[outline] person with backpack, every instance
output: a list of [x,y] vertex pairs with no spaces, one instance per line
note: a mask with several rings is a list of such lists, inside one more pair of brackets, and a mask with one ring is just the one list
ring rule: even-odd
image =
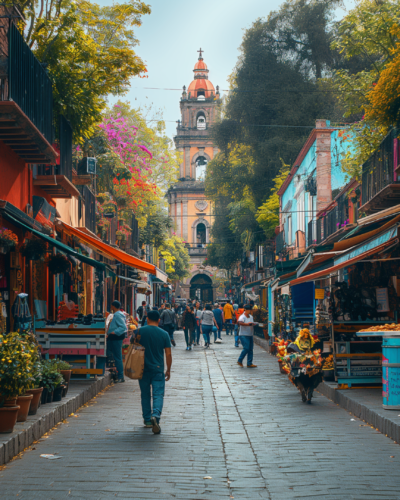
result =
[[117,383],[125,382],[124,375],[122,357],[122,345],[127,333],[127,327],[125,315],[121,310],[121,304],[117,299],[111,303],[111,310],[113,314],[113,317],[108,327],[107,334],[107,350],[113,355],[118,376]]
[[165,308],[162,312],[160,318],[160,327],[166,331],[169,334],[172,346],[176,346],[175,339],[174,341],[173,334],[177,323],[176,316],[175,312],[171,310],[171,306],[168,302],[166,305],[165,303]]

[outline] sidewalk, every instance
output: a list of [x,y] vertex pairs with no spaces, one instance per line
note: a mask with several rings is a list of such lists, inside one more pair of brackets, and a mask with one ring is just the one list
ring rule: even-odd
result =
[[111,376],[108,374],[95,380],[71,381],[67,396],[59,402],[50,403],[40,406],[36,415],[29,416],[26,422],[17,423],[14,428],[14,432],[10,434],[0,434],[0,466],[5,464],[41,437],[58,423],[66,418],[108,386],[111,380]]
[[[324,382],[319,385],[317,391],[351,413],[358,418],[373,426],[383,434],[392,439],[396,442],[400,444],[400,410],[385,410],[382,406],[382,388],[372,389],[356,389],[338,390],[335,382]],[[255,343],[266,350],[268,350],[268,341],[255,336]]]

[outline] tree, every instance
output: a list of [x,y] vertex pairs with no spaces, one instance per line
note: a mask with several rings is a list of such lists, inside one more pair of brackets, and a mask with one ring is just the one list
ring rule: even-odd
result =
[[138,43],[132,28],[141,26],[141,17],[151,12],[150,7],[142,1],[132,0],[103,7],[85,0],[57,0],[50,2],[35,0],[28,0],[19,5],[28,22],[23,32],[26,40],[40,61],[46,65],[53,83],[53,92],[54,106],[56,114],[63,114],[71,123],[76,141],[81,141],[94,133],[96,123],[101,121],[103,111],[106,107],[106,99],[108,95],[124,94],[129,87],[130,79],[134,76],[143,76],[147,71],[144,63],[135,53],[134,48]]
[[[335,85],[338,92],[338,97],[345,109],[345,116],[358,115],[362,118],[351,126],[349,134],[352,138],[353,148],[347,154],[342,164],[344,171],[348,173],[350,177],[359,177],[361,173],[361,166],[377,148],[396,119],[397,114],[396,93],[396,72],[399,36],[398,27],[400,23],[400,0],[377,1],[373,0],[362,0],[338,23],[336,36],[332,48],[342,53],[343,57],[350,61],[362,57],[368,64],[366,68],[360,71],[353,73],[345,69],[336,72],[334,78]],[[381,85],[377,86],[382,76]]]
[[160,211],[156,211],[154,214],[147,218],[147,223],[145,227],[141,229],[140,234],[140,243],[143,244],[151,245],[156,248],[160,248],[167,239],[169,231],[172,227],[172,221],[168,215],[164,212]]
[[279,197],[277,193],[290,171],[289,165],[283,163],[280,171],[273,181],[275,186],[271,189],[271,193],[269,197],[259,208],[256,217],[257,221],[264,230],[265,234],[268,238],[272,237],[276,228],[279,224]]
[[171,281],[178,281],[183,279],[189,275],[190,259],[188,251],[182,239],[174,235],[164,241],[159,250],[160,255],[166,260],[166,270],[168,277]]

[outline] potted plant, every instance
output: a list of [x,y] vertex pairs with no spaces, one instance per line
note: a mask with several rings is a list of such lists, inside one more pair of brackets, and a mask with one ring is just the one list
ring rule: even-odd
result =
[[[37,354],[37,348],[26,335],[21,334],[17,332],[13,332],[6,335],[0,335],[0,433],[5,432],[12,432],[14,426],[17,420],[19,410],[21,419],[27,416],[32,398],[31,394],[25,396],[25,391],[30,387],[33,382],[33,374],[34,364]],[[19,404],[15,401],[18,397],[21,404]],[[13,400],[11,403],[6,403],[11,399]]]
[[53,255],[48,259],[48,266],[50,271],[54,274],[61,274],[67,272],[71,269],[71,266],[69,261],[64,255],[57,253],[59,254]]
[[63,395],[65,396],[67,394],[71,377],[72,371],[72,366],[68,363],[67,362],[60,359],[56,359],[58,360],[54,360],[54,364],[56,365],[58,370],[61,374],[63,377],[65,384],[66,388]]
[[116,237],[117,241],[122,241],[123,239],[124,234],[123,231],[119,230],[117,231],[116,232]]
[[34,260],[32,261],[40,260],[43,258],[47,250],[46,244],[42,239],[37,238],[27,240],[22,249],[22,255],[29,260]]
[[117,206],[115,201],[110,200],[106,202],[105,202],[102,207],[103,209],[103,216],[107,218],[113,218],[115,215],[117,211]]
[[[54,390],[63,383],[63,378],[57,367],[53,362],[53,360],[43,360],[42,364],[43,366],[41,385],[43,386],[44,390],[42,396],[42,403],[52,403],[53,399]],[[43,400],[46,389],[46,393],[45,402]]]
[[96,197],[97,201],[101,203],[102,204],[109,200],[110,198],[110,196],[106,193],[98,193]]
[[18,239],[17,235],[10,230],[5,228],[1,228],[3,229],[0,229],[0,253],[4,254],[15,248],[18,243]]

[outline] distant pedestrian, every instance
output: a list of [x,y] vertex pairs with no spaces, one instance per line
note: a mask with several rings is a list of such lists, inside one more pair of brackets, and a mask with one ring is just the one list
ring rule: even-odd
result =
[[221,310],[218,305],[219,304],[215,302],[213,312],[215,319],[217,323],[217,332],[214,333],[214,342],[215,344],[219,340],[218,344],[222,342],[221,336],[224,320],[223,312]]
[[208,348],[210,344],[210,334],[212,331],[214,325],[218,328],[214,315],[212,311],[211,305],[207,304],[205,310],[201,313],[200,322],[201,333],[203,333],[205,343],[205,347]]
[[195,312],[196,322],[196,345],[199,345],[200,341],[201,328],[200,327],[200,321],[202,310],[200,306],[200,302],[196,302]]
[[172,345],[176,346],[175,339],[174,341],[173,334],[177,324],[177,320],[175,312],[171,310],[171,306],[168,302],[165,306],[165,309],[161,312],[160,319],[160,327],[166,331],[169,334]]
[[147,317],[147,313],[150,311],[150,307],[146,304],[146,301],[142,301],[142,303],[137,310],[137,312],[140,322],[142,326],[144,325]]
[[234,310],[232,305],[231,304],[230,300],[228,300],[225,305],[223,310],[224,316],[225,325],[226,333],[227,335],[232,334],[233,334],[233,326],[232,321],[234,313]]
[[238,309],[239,310],[235,311],[236,319],[236,323],[234,328],[235,340],[235,347],[239,347],[239,326],[238,322],[240,317],[244,312],[244,305],[242,302],[240,305],[239,303]]
[[114,358],[118,376],[117,383],[125,382],[124,378],[122,356],[122,345],[127,333],[127,327],[125,315],[121,310],[121,303],[116,300],[111,303],[111,310],[113,314],[113,317],[109,325],[107,333],[107,350],[112,353]]
[[251,306],[246,304],[244,313],[240,316],[238,322],[240,329],[239,334],[239,338],[243,348],[238,360],[238,365],[243,367],[243,360],[247,355],[247,368],[254,368],[257,366],[253,364],[253,358],[254,340],[253,336],[254,332],[254,324],[253,318],[251,314]]
[[186,343],[187,347],[186,350],[191,350],[194,343],[195,330],[196,326],[196,319],[194,314],[194,310],[193,306],[187,306],[183,314],[182,320],[185,338]]
[[[147,318],[148,326],[140,328],[131,338],[131,342],[136,341],[145,348],[145,355],[144,370],[142,378],[139,382],[141,393],[142,412],[145,426],[151,428],[154,434],[158,434],[161,432],[160,421],[163,405],[165,390],[165,381],[169,381],[172,362],[171,345],[169,336],[164,330],[158,327],[160,316],[158,311],[150,311]],[[167,369],[164,375],[164,350],[166,357]]]

